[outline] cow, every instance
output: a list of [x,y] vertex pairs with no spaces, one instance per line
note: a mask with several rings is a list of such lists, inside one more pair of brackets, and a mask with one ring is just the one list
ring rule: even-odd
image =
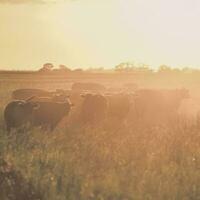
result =
[[184,99],[188,99],[190,97],[189,92],[187,89],[183,88],[182,89],[166,90],[161,90],[161,92],[165,100],[165,104],[173,110],[177,112],[181,104],[181,103]]
[[56,92],[43,90],[42,89],[30,88],[26,88],[22,89],[18,89],[13,91],[12,94],[12,99],[17,100],[24,100],[28,98],[33,96],[44,97],[51,97],[56,94]]
[[102,85],[97,83],[74,83],[71,88],[73,91],[78,91],[82,92],[86,91],[95,92],[101,92],[105,91],[106,88]]
[[106,96],[108,103],[108,113],[109,119],[113,120],[116,122],[122,122],[125,120],[129,113],[133,104],[134,96],[134,94],[124,93],[114,93],[112,94],[107,94]]
[[9,102],[5,108],[4,113],[4,117],[6,124],[7,131],[10,132],[12,128],[19,128],[28,123],[31,123],[32,117],[33,112],[39,108],[39,106],[37,103],[29,101],[32,99],[30,98],[26,100],[16,100]]
[[135,100],[135,112],[137,119],[141,121],[144,124],[164,124],[169,121],[173,119],[177,116],[179,107],[180,107],[182,100],[189,98],[189,94],[188,90],[184,89],[175,89],[171,90],[163,89],[141,89],[136,92],[137,96]]
[[33,114],[32,125],[36,127],[40,127],[45,130],[48,130],[53,131],[61,120],[66,116],[68,115],[73,105],[69,100],[64,101],[66,102],[45,102],[47,101],[41,102],[36,102],[39,106],[39,108],[33,112]]
[[81,96],[83,99],[83,101],[81,105],[80,114],[81,121],[85,124],[97,125],[98,124],[102,122],[106,117],[106,116],[108,105],[106,98],[103,95],[99,94],[94,94],[88,93],[86,94],[82,94]]

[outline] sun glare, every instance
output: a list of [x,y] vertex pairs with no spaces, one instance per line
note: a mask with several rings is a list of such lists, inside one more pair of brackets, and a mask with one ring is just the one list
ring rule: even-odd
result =
[[[10,66],[25,67],[33,65],[39,65],[47,60],[52,62],[67,63],[68,65],[85,67],[89,65],[94,67],[101,66],[110,68],[120,62],[136,60],[150,64],[152,67],[156,67],[164,63],[173,66],[198,66],[199,62],[198,55],[200,43],[199,35],[200,30],[197,24],[200,16],[199,11],[200,4],[196,1],[180,0],[173,1],[155,0],[150,1],[140,0],[119,0],[99,1],[88,0],[84,1],[61,1],[57,3],[6,5],[0,5],[0,21],[2,28],[0,35],[1,44],[10,43],[15,44],[8,52],[3,44],[0,50],[4,57],[1,61],[2,66]],[[29,59],[25,60],[22,52],[29,54],[26,57],[32,56],[34,51],[34,64]],[[26,45],[32,46],[31,52],[27,51]],[[12,55],[13,59],[6,59]],[[17,18],[17,23],[12,20]],[[12,10],[12,16],[9,14]],[[191,55],[191,49],[194,49]],[[24,41],[28,41],[25,45]]]
[[200,61],[199,57],[200,47],[200,0],[0,0],[0,155],[0,200],[128,200],[200,200]]

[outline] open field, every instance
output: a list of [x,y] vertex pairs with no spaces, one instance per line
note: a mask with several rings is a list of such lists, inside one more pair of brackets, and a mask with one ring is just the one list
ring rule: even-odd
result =
[[[90,74],[67,76],[46,76],[14,74],[1,74],[0,89],[0,199],[6,200],[103,200],[200,200],[200,127],[195,115],[200,111],[200,93],[199,89],[200,79],[188,76],[179,78],[175,77],[162,77],[155,75],[144,77],[143,75],[137,76],[130,74]],[[31,87],[51,90],[58,89],[69,89],[73,82],[82,82],[84,81],[96,82],[112,87],[121,85],[132,82],[136,82],[140,86],[144,88],[176,88],[185,87],[189,89],[191,98],[183,103],[180,116],[175,120],[166,126],[162,127],[156,126],[149,128],[142,124],[136,124],[130,121],[127,123],[119,123],[109,122],[99,127],[82,126],[78,124],[68,123],[68,118],[64,120],[53,133],[43,132],[36,128],[32,130],[16,132],[10,136],[7,135],[3,118],[3,111],[5,106],[11,99],[11,93],[14,89]]]

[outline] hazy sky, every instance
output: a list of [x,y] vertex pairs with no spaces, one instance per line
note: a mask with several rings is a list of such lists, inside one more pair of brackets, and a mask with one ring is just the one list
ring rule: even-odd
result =
[[200,1],[198,0],[73,0],[69,1],[61,0],[56,3],[46,3],[51,1],[45,0],[42,4],[40,0],[0,0],[0,67],[6,69],[34,69],[39,68],[44,62],[52,62],[56,65],[61,64],[65,64],[72,67],[112,67],[121,62],[132,61],[143,62],[156,67],[164,63],[170,65],[183,67],[186,66],[191,66],[195,67],[200,66]]

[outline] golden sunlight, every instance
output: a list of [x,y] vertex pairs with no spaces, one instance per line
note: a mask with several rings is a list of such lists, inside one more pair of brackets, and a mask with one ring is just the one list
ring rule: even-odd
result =
[[77,66],[84,67],[90,66],[111,68],[120,62],[129,61],[135,61],[147,63],[154,67],[156,67],[164,63],[170,65],[183,67],[184,66],[199,66],[198,53],[200,49],[200,41],[199,37],[200,31],[198,24],[200,4],[198,1],[180,0],[173,1],[155,0],[150,1],[140,0],[116,0],[102,1],[87,0],[83,1],[69,1],[57,3],[29,4],[0,4],[0,21],[1,25],[0,40],[1,44],[0,51],[3,56],[0,64],[2,68],[14,68],[21,69],[29,67],[33,69],[38,66],[47,61],[59,63],[65,63],[73,67]]
[[200,14],[200,0],[0,0],[0,162],[0,200],[134,200],[200,200],[200,28],[199,24]]

